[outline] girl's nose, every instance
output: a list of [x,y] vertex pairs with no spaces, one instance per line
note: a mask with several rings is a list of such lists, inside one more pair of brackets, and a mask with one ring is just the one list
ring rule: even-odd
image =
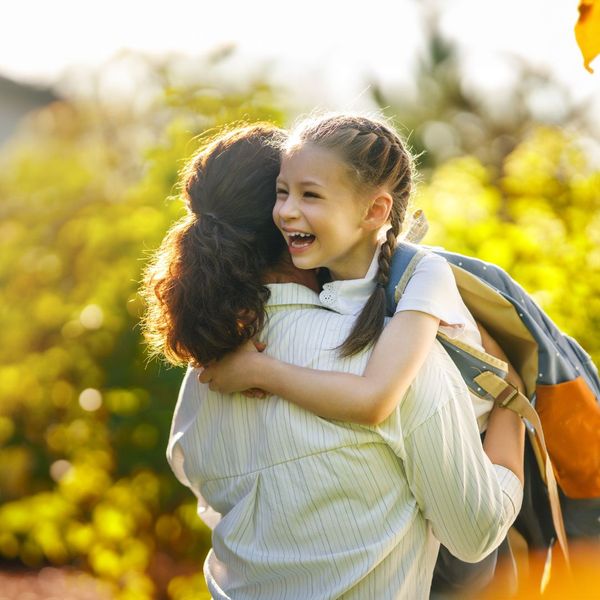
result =
[[290,194],[284,200],[278,201],[279,208],[278,213],[279,217],[284,220],[288,221],[298,217],[300,213],[299,212],[298,206],[294,199]]

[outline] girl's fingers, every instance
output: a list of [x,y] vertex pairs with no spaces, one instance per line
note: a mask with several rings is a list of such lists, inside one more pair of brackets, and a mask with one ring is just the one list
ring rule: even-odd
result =
[[250,388],[252,389],[245,390],[241,392],[245,397],[258,399],[262,399],[266,398],[267,394],[263,390],[256,388]]
[[266,344],[262,342],[258,341],[254,341],[254,345],[257,351],[258,350],[260,352],[264,351],[266,347]]

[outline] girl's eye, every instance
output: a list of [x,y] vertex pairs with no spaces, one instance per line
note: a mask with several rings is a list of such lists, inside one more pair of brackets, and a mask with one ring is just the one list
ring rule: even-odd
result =
[[321,198],[321,196],[314,192],[310,191],[306,191],[305,193],[304,191],[304,196],[311,198]]
[[282,188],[277,188],[276,192],[278,196],[279,195],[287,195],[288,191]]

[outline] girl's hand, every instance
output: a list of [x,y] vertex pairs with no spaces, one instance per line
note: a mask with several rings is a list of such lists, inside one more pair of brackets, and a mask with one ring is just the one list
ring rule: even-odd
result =
[[228,354],[218,361],[214,361],[204,367],[198,377],[200,382],[208,384],[211,390],[227,394],[237,392],[244,392],[245,396],[261,398],[266,395],[263,391],[257,388],[255,381],[255,374],[261,358],[259,354],[266,346],[259,342],[248,341],[235,351]]

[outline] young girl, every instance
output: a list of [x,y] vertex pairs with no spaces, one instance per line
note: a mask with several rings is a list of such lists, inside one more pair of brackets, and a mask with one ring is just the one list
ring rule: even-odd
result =
[[[294,265],[302,269],[328,268],[332,281],[324,285],[320,297],[324,305],[339,312],[358,315],[354,328],[339,350],[343,356],[349,356],[377,342],[363,376],[307,369],[280,362],[263,353],[254,352],[252,343],[205,368],[199,378],[213,389],[227,393],[255,388],[281,396],[323,417],[372,425],[378,424],[392,412],[407,390],[430,350],[438,329],[507,361],[501,349],[475,321],[460,298],[450,267],[443,258],[431,254],[422,259],[409,282],[390,323],[384,328],[386,306],[385,289],[389,277],[390,263],[405,215],[412,185],[412,165],[410,157],[398,135],[387,124],[363,117],[338,115],[306,120],[293,132],[285,148],[277,184],[277,198],[273,213],[274,221],[286,240]],[[486,450],[492,461],[510,468],[522,479],[522,445],[507,459],[506,449],[495,452],[496,435],[486,442]],[[475,413],[483,430],[493,405],[472,395]],[[517,416],[502,410],[496,411],[512,430],[523,428]],[[511,367],[509,378],[518,387],[521,381]]]

